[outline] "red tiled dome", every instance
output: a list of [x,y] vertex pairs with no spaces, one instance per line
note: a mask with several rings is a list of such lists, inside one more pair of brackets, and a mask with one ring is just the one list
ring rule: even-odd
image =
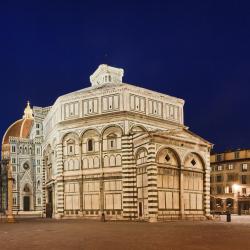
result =
[[25,118],[23,119],[21,119],[13,123],[7,130],[4,135],[2,142],[2,144],[8,144],[9,142],[9,137],[15,137],[24,138],[28,138],[30,134],[33,123],[33,119],[29,119]]

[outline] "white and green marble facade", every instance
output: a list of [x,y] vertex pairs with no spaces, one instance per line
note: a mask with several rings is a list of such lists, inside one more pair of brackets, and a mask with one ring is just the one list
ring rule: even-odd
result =
[[51,108],[43,121],[43,141],[42,145],[43,167],[43,208],[46,213],[46,203],[51,207],[53,217],[58,218],[83,216],[87,217],[98,218],[104,213],[106,218],[119,219],[143,219],[151,221],[163,220],[168,218],[203,217],[210,215],[209,203],[210,181],[210,152],[211,144],[189,131],[184,125],[183,110],[184,100],[131,85],[122,83],[123,70],[105,65],[101,65],[91,77],[91,87],[59,97]]

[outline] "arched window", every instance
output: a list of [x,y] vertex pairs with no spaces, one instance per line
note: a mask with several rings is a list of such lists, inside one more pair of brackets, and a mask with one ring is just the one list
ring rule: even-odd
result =
[[73,140],[69,140],[67,143],[67,151],[68,155],[73,155],[75,153],[74,150],[75,141]]
[[99,159],[100,158],[96,157],[94,159],[94,168],[99,168]]
[[91,152],[92,151],[94,151],[94,140],[93,139],[89,139],[87,143],[87,150]]
[[115,157],[116,156],[112,155],[110,157],[110,166],[115,166],[116,162],[115,161]]
[[109,160],[109,158],[106,154],[104,157],[104,167],[108,167],[110,165]]
[[121,155],[117,155],[116,158],[116,166],[121,166],[122,164],[122,160]]
[[39,190],[41,186],[40,184],[40,180],[38,180],[37,183],[37,189]]

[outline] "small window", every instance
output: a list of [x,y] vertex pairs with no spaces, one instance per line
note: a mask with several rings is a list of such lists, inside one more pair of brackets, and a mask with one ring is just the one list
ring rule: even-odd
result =
[[16,152],[16,148],[17,147],[13,146],[10,148],[12,149],[12,153],[15,153]]
[[217,183],[218,182],[222,182],[222,176],[221,175],[217,175],[216,178]]
[[229,164],[228,166],[228,170],[233,170],[234,168],[233,164]]
[[241,178],[241,183],[243,184],[247,184],[247,176],[246,175],[242,175]]
[[93,148],[94,144],[93,146],[94,142],[93,144],[93,139],[89,139],[87,143],[88,152],[89,151],[93,151]]
[[222,161],[222,155],[218,154],[220,155],[216,155],[216,161]]
[[217,168],[218,171],[222,171],[223,168],[220,164]]
[[38,124],[36,124],[36,128],[38,128],[39,130],[40,126],[39,124]]
[[242,188],[242,194],[246,194],[246,188]]
[[111,75],[109,75],[109,82],[111,82]]
[[116,142],[117,136],[114,134],[112,134],[108,136],[108,149],[111,150],[115,149],[116,147]]
[[248,165],[245,163],[243,163],[242,166],[242,171],[247,171],[248,169]]
[[217,194],[222,194],[222,187],[221,186],[217,186],[216,188]]
[[239,153],[241,152],[235,152],[234,155],[235,155],[235,159],[238,159],[240,155]]
[[37,189],[40,189],[40,180],[38,180],[37,183]]
[[68,145],[68,151],[70,155],[71,153],[71,156],[74,152],[73,151],[73,143],[72,145]]
[[227,181],[234,181],[234,175],[232,174],[228,174],[227,177]]
[[40,135],[40,131],[38,130],[36,130],[36,135]]

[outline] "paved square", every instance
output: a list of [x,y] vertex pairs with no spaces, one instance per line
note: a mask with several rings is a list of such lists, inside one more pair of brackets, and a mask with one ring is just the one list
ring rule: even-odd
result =
[[138,249],[142,250],[146,249],[187,250],[205,250],[210,249],[217,250],[233,250],[250,249],[250,217],[244,216],[240,217],[232,216],[232,223],[225,222],[225,215],[221,221],[183,221],[156,223],[153,224],[141,222],[104,222],[89,220],[63,220],[31,219],[21,220],[14,224],[0,223],[0,250],[6,250],[10,249],[27,250],[44,249],[48,250],[55,249],[65,250],[82,249]]

